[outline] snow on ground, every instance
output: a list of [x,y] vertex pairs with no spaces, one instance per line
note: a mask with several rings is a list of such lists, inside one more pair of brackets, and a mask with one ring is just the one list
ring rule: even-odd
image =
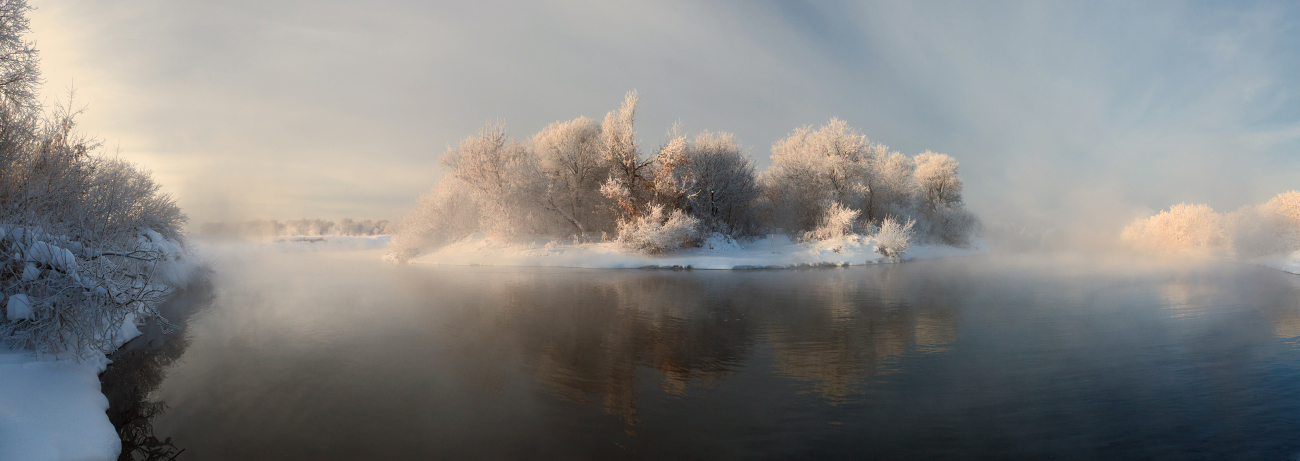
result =
[[[16,351],[0,344],[0,460],[116,460],[121,450],[121,440],[107,416],[108,399],[102,394],[98,377],[110,361],[101,352],[89,353],[80,361],[70,356],[37,356],[34,352],[23,350]],[[129,315],[121,330],[119,345],[141,334],[134,324],[135,316]]]
[[[874,251],[875,243],[873,239],[853,236],[806,244],[797,243],[784,236],[776,235],[750,242],[710,241],[703,247],[677,251],[662,255],[647,255],[630,252],[614,242],[576,244],[542,243],[508,245],[479,238],[458,242],[412,260],[415,264],[571,267],[580,268],[661,268],[724,269],[771,269],[816,266],[877,264],[892,262]],[[958,248],[940,245],[912,246],[903,260],[981,254],[980,248]]]
[[1294,274],[1300,275],[1300,250],[1289,254],[1280,254],[1264,256],[1251,260],[1252,263],[1280,270]]

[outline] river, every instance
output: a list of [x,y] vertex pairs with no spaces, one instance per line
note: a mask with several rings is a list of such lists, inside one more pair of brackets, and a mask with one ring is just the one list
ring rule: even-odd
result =
[[1294,459],[1300,452],[1300,277],[1264,268],[1223,263],[1159,265],[1132,260],[1079,257],[981,256],[846,268],[748,271],[697,271],[408,266],[382,263],[374,251],[241,254],[216,258],[211,286],[192,288],[167,306],[179,330],[167,336],[147,335],[120,354],[103,379],[128,446],[185,460],[272,459],[1045,459]]

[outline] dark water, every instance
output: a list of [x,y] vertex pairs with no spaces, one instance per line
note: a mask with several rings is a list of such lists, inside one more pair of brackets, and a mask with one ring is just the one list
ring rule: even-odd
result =
[[176,309],[194,311],[185,330],[134,365],[120,361],[116,386],[136,389],[133,406],[152,426],[135,432],[170,441],[184,460],[273,459],[1240,459],[1295,459],[1300,450],[1300,277],[1262,268],[1223,264],[1174,269],[1111,262],[974,257],[871,267],[782,271],[619,271],[392,266],[374,261],[376,253],[304,254],[222,259],[210,290],[178,301]]

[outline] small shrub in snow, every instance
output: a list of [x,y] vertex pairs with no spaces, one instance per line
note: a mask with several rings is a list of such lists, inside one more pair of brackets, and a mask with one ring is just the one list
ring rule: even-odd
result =
[[907,253],[913,234],[914,220],[910,219],[904,224],[893,218],[886,218],[882,222],[879,230],[875,236],[876,244],[875,251],[885,257],[898,261]]
[[669,213],[664,213],[664,207],[657,205],[651,207],[648,213],[628,221],[620,222],[617,239],[626,248],[651,254],[655,254],[698,245],[700,239],[699,220],[678,210],[673,210]]
[[838,203],[833,202],[826,206],[819,224],[816,228],[804,234],[802,240],[806,242],[822,241],[845,236],[853,233],[856,224],[856,220],[860,212],[846,207]]

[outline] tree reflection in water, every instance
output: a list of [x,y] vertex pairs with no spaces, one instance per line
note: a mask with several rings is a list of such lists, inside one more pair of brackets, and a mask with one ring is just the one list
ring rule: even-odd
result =
[[[464,332],[483,327],[494,333],[467,339],[466,348],[523,352],[526,369],[557,396],[576,402],[601,402],[608,413],[621,416],[629,425],[637,425],[637,371],[641,366],[655,370],[664,393],[686,396],[692,387],[708,388],[739,370],[759,350],[771,354],[778,374],[812,383],[810,390],[832,404],[846,403],[871,376],[889,372],[891,361],[911,352],[943,352],[957,335],[956,311],[959,300],[941,298],[963,292],[959,289],[927,290],[924,284],[953,282],[953,278],[914,272],[900,273],[903,267],[758,271],[745,273],[704,271],[590,272],[581,278],[550,276],[543,272],[486,278],[469,292],[488,294],[474,301],[473,314],[449,323]],[[521,342],[512,348],[492,343],[507,337]],[[460,321],[491,324],[471,326]]]
[[172,297],[160,310],[172,325],[165,331],[157,322],[151,321],[144,329],[143,334],[110,356],[112,362],[100,377],[102,390],[109,401],[108,416],[122,441],[122,450],[118,461],[141,461],[175,460],[185,450],[173,444],[170,436],[160,440],[154,433],[152,421],[167,409],[166,403],[156,398],[155,393],[160,387],[165,377],[165,371],[181,357],[190,343],[184,332],[184,323],[193,312],[211,304],[214,297],[210,282],[199,282]]

